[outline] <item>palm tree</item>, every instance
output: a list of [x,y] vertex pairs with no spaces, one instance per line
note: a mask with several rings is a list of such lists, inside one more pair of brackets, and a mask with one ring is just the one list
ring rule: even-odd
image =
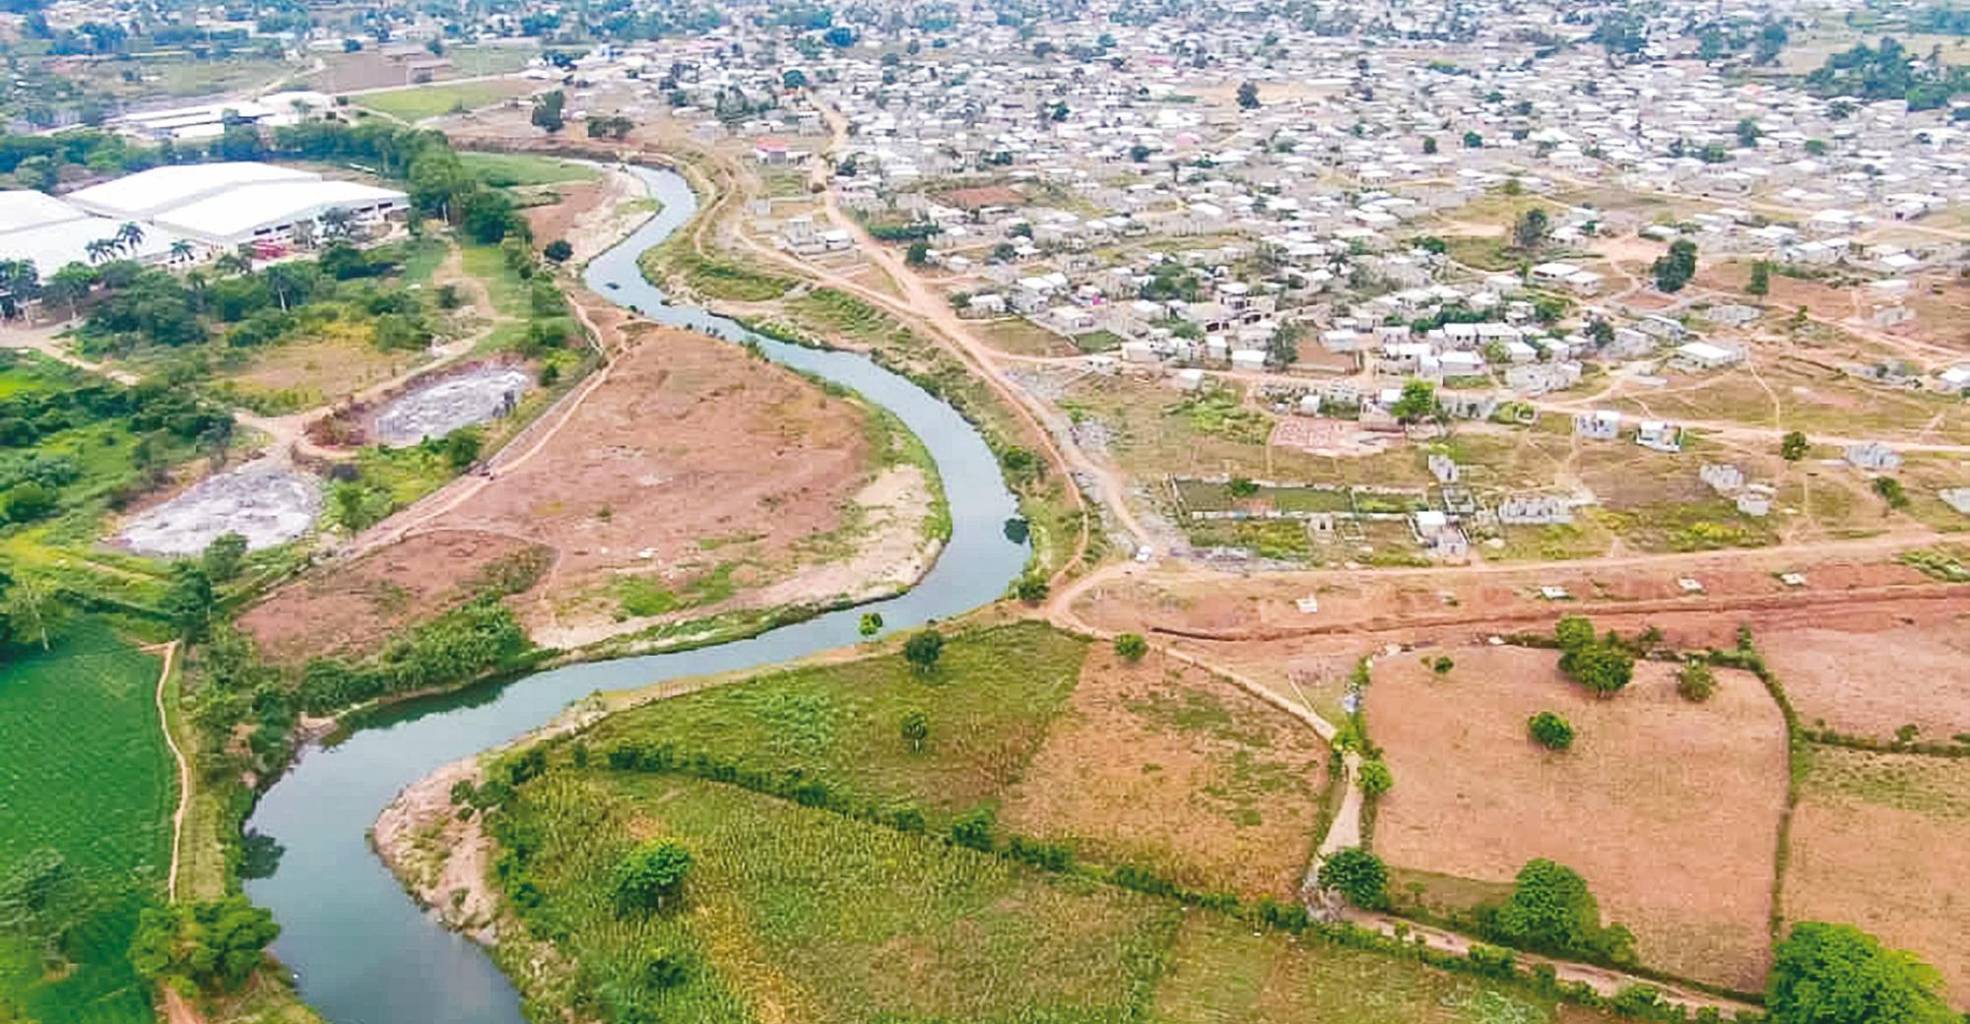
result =
[[228,274],[249,272],[252,267],[250,258],[238,252],[226,252],[215,259],[213,266],[222,273]]
[[118,243],[112,239],[97,239],[89,242],[85,245],[85,252],[92,264],[103,262],[114,254],[119,248]]
[[134,253],[145,239],[145,233],[141,226],[134,222],[125,222],[117,230],[113,240],[120,251],[125,248]]
[[182,261],[190,259],[195,249],[187,239],[177,239],[170,246],[170,257],[175,261]]

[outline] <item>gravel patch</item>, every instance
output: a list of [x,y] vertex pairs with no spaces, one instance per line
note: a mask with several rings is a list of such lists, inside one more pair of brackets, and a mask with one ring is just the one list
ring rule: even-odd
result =
[[169,556],[197,554],[223,533],[236,532],[246,537],[249,549],[267,548],[296,539],[312,528],[322,508],[322,493],[318,479],[311,475],[291,470],[250,464],[203,480],[183,493],[135,517],[118,536],[119,543],[138,553]]
[[389,446],[406,446],[509,414],[533,381],[525,371],[507,366],[488,366],[457,373],[398,398],[378,413],[373,424],[376,441]]

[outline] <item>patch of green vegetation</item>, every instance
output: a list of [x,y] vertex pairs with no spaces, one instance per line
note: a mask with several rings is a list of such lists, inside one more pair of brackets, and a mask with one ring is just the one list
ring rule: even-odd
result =
[[[839,1021],[964,1020],[1099,1022],[1126,1020],[1147,997],[1181,913],[1175,906],[1070,876],[1045,873],[929,836],[881,828],[726,785],[676,777],[554,771],[526,785],[491,819],[504,848],[495,871],[531,895],[520,913],[531,937],[551,940],[580,974],[525,992],[536,1013],[553,1017],[572,1009],[620,1020],[637,1009],[658,1019],[749,1022],[760,999],[799,1019]],[[676,842],[692,862],[674,910],[618,914],[610,894],[618,863],[642,841]],[[495,953],[517,978],[539,978],[535,970],[515,970],[528,956],[525,943],[502,943]],[[652,967],[659,954],[682,969]]]
[[1186,418],[1191,428],[1199,433],[1251,444],[1265,444],[1271,430],[1271,418],[1263,412],[1244,406],[1240,395],[1233,389],[1214,388],[1177,403],[1172,409],[1172,413]]
[[101,618],[85,617],[70,623],[48,651],[32,645],[10,651],[0,674],[0,875],[5,875],[39,849],[58,853],[85,905],[62,947],[68,964],[45,972],[42,948],[11,935],[0,940],[0,1006],[15,1005],[31,1019],[147,1023],[152,1020],[149,986],[136,975],[125,954],[140,905],[162,898],[169,861],[175,772],[152,700],[160,661],[130,646]]
[[461,152],[459,158],[465,169],[487,185],[495,187],[527,186],[596,180],[600,174],[590,166],[557,158],[528,154]]
[[435,84],[361,95],[354,99],[357,105],[406,122],[414,122],[451,113],[467,111],[499,103],[520,91],[510,82],[493,81],[450,84]]
[[740,562],[724,562],[673,589],[659,579],[628,574],[617,574],[610,583],[621,617],[655,617],[681,610],[711,605],[727,600],[737,592],[738,584],[734,574],[744,565]]
[[1193,915],[1187,918],[1156,991],[1148,1019],[1156,1024],[1215,1024],[1231,1020],[1247,1024],[1301,1024],[1311,1019],[1330,1024],[1543,1024],[1556,1020],[1552,999],[1537,999],[1509,984],[1454,974],[1408,960],[1258,931],[1233,920],[1213,915]]
[[[952,636],[931,673],[916,672],[899,653],[884,654],[844,664],[795,669],[617,714],[597,726],[586,740],[600,751],[620,745],[651,749],[668,747],[679,757],[703,756],[744,770],[801,772],[827,781],[829,787],[858,799],[915,804],[936,820],[992,799],[1024,769],[1077,680],[1087,643],[1038,624],[1019,624]],[[921,752],[899,740],[898,723],[910,710],[927,710],[932,738]]]
[[1642,550],[1684,552],[1768,546],[1778,541],[1776,526],[1767,520],[1743,515],[1730,503],[1721,499],[1690,502],[1660,503],[1620,510],[1594,509],[1590,514],[1593,520]]
[[1864,751],[1810,744],[1805,746],[1804,790],[1818,796],[1844,798],[1939,818],[1970,820],[1970,759],[1900,753]]
[[1305,524],[1296,520],[1200,520],[1192,519],[1185,524],[1185,533],[1192,545],[1201,548],[1236,548],[1248,550],[1257,557],[1282,560],[1308,560],[1314,555]]
[[1071,339],[1076,348],[1085,353],[1104,353],[1119,349],[1125,339],[1107,330],[1097,330],[1083,334],[1076,335]]
[[1970,583],[1970,553],[1958,546],[1940,545],[1936,547],[1906,551],[1896,557],[1898,561],[1915,568],[1934,579],[1949,583]]
[[759,302],[780,298],[793,289],[796,282],[790,278],[758,270],[729,258],[708,255],[693,248],[688,232],[680,232],[670,240],[645,252],[637,261],[646,278],[661,285],[673,275],[701,297],[716,300]]

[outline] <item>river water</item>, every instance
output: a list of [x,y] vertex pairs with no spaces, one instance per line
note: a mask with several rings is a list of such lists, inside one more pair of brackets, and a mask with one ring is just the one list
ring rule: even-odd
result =
[[854,643],[863,611],[878,611],[891,631],[962,613],[997,599],[1028,560],[1026,546],[1008,539],[1003,524],[1018,513],[993,455],[974,428],[945,403],[860,355],[803,348],[751,334],[733,321],[669,301],[639,273],[635,257],[692,219],[698,204],[685,179],[667,170],[634,168],[663,209],[625,241],[589,264],[584,280],[594,290],[659,322],[755,342],[776,362],[840,383],[893,412],[927,446],[943,481],[952,516],[952,537],[937,562],[917,587],[893,599],[832,613],[744,640],[693,651],[575,665],[390,709],[331,746],[307,749],[292,770],[265,792],[247,824],[285,847],[275,874],[245,883],[248,896],[273,912],[283,931],[273,950],[296,973],[301,995],[329,1020],[341,1024],[505,1024],[522,1021],[516,992],[481,948],[443,928],[417,907],[367,846],[366,829],[400,789],[447,763],[507,741],[547,721],[569,703],[594,691],[635,687],[674,678],[766,665]]

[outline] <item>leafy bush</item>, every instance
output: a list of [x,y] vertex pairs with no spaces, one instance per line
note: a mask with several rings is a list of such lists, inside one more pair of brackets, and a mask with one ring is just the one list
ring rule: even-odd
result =
[[1362,761],[1359,770],[1359,780],[1364,793],[1370,796],[1377,796],[1387,793],[1393,786],[1393,775],[1384,762],[1376,757]]
[[1337,890],[1352,905],[1366,909],[1384,909],[1388,904],[1387,890],[1388,872],[1382,860],[1373,853],[1357,846],[1337,851],[1321,863],[1316,877],[1321,888]]
[[1551,711],[1540,711],[1528,720],[1528,732],[1534,740],[1550,750],[1561,751],[1571,748],[1575,735],[1574,729],[1566,719]]
[[1716,685],[1715,676],[1707,663],[1693,659],[1686,662],[1677,672],[1677,693],[1687,700],[1700,703],[1706,701],[1713,695]]
[[646,843],[635,849],[618,864],[611,885],[611,899],[619,916],[662,911],[665,902],[680,895],[692,862],[691,854],[676,842],[661,840]]

